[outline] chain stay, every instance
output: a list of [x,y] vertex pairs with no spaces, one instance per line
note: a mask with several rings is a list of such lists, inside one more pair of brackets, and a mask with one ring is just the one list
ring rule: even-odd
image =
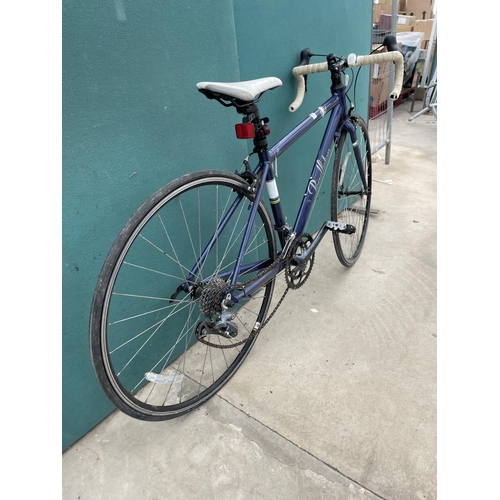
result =
[[[243,289],[255,281],[285,260],[286,260],[285,271],[285,278],[287,286],[274,309],[262,324],[256,328],[254,328],[248,337],[238,342],[232,343],[228,345],[216,344],[208,341],[198,336],[198,341],[206,345],[214,348],[223,349],[235,348],[255,338],[270,321],[281,305],[287,294],[290,289],[296,289],[301,287],[307,279],[311,270],[314,259],[314,254],[311,258],[311,267],[308,271],[304,279],[300,281],[297,285],[291,285],[291,280],[289,276],[289,269],[296,250],[300,244],[301,238],[305,237],[310,238],[312,237],[306,233],[302,233],[299,237],[292,238],[288,241],[282,254],[271,264],[245,283],[237,285],[237,289]],[[299,242],[298,244],[294,242]]]

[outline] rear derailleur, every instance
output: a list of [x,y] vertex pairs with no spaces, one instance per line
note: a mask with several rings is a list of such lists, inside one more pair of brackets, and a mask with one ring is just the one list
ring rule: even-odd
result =
[[233,312],[228,310],[221,313],[215,321],[203,321],[198,324],[196,330],[196,335],[198,340],[202,341],[210,335],[219,335],[227,339],[234,339],[238,334],[238,328],[236,324],[233,320],[236,316]]

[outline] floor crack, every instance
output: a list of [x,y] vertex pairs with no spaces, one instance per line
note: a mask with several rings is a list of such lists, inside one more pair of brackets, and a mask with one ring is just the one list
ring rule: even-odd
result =
[[[231,402],[217,393],[216,397],[219,398],[246,416],[253,420],[284,440],[291,444],[291,445],[305,453],[315,460],[321,463],[328,468],[341,476],[347,480],[373,495],[378,499],[383,500],[388,500],[387,498],[380,495],[369,488],[368,488],[330,464],[321,459],[292,441],[267,425]],[[283,462],[277,457],[273,455],[274,458],[284,465],[288,465]],[[249,439],[260,447],[260,445],[250,438]],[[301,470],[300,467],[296,466]]]

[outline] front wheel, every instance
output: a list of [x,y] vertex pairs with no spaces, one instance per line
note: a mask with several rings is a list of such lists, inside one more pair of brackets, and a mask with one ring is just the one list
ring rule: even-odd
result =
[[[353,115],[348,122],[354,127],[355,140],[351,134],[353,130],[349,131],[348,127],[344,126],[338,141],[333,173],[331,207],[332,220],[353,226],[356,231],[352,234],[346,234],[337,232],[333,232],[333,238],[335,250],[340,262],[346,267],[350,267],[356,262],[360,255],[366,235],[369,218],[371,198],[372,172],[371,151],[367,127],[363,119],[357,115]],[[359,151],[361,160],[361,168],[358,168],[358,163],[356,159],[356,147]]]
[[[163,420],[179,416],[197,407],[217,392],[234,374],[249,353],[257,337],[253,333],[256,323],[263,323],[270,304],[274,283],[270,282],[252,296],[245,297],[231,308],[230,335],[210,326],[219,323],[223,311],[221,304],[231,281],[232,273],[248,221],[249,207],[255,199],[247,190],[248,184],[236,175],[218,171],[206,171],[187,175],[169,184],[150,197],[135,213],[118,236],[103,266],[94,295],[90,321],[90,343],[92,359],[97,378],[109,399],[126,414],[142,420]],[[243,259],[241,282],[245,282],[255,276],[259,270],[273,262],[276,256],[274,229],[265,205],[260,202]]]

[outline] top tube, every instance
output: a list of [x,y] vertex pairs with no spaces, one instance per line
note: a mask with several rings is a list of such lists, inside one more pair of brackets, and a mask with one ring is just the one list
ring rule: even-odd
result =
[[269,161],[271,162],[280,155],[319,120],[335,107],[341,103],[339,95],[335,94],[327,100],[322,106],[320,106],[290,132],[273,146],[268,152],[269,156]]

